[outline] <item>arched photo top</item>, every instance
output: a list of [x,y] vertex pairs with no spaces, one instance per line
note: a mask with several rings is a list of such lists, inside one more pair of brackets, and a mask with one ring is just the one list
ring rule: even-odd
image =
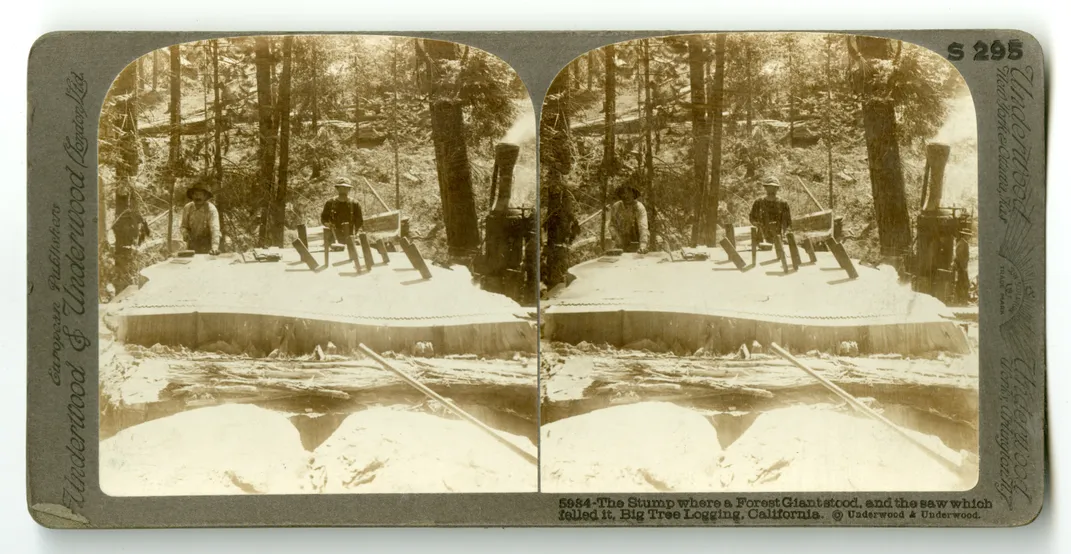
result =
[[[535,116],[530,96],[516,72],[500,58],[483,50],[458,43],[400,36],[315,34],[247,36],[189,42],[155,50],[138,58],[117,76],[105,100],[100,122],[99,164],[109,240],[127,245],[143,240],[160,242],[152,256],[165,255],[179,247],[166,244],[181,239],[181,213],[190,190],[205,187],[220,210],[220,242],[232,250],[272,244],[283,245],[299,224],[318,225],[322,204],[335,193],[332,184],[343,179],[353,185],[351,197],[360,204],[366,217],[395,212],[421,240],[428,257],[445,256],[479,248],[482,222],[492,208],[533,210],[536,202]],[[119,214],[134,212],[133,220],[114,225]],[[442,211],[451,215],[439,222]]]
[[[100,360],[100,489],[111,496],[207,496],[245,494],[301,494],[537,492],[538,417],[535,259],[536,136],[533,103],[511,66],[485,51],[452,42],[390,36],[318,35],[239,36],[178,44],[147,53],[120,72],[105,101],[100,121],[100,299],[103,339]],[[446,380],[471,384],[478,393],[462,409],[433,393],[446,383],[400,361],[404,357],[430,365],[463,356],[467,361]],[[202,353],[238,372],[227,384],[211,377],[223,366],[196,366],[191,373],[208,378],[194,395],[168,392],[186,382],[172,370],[188,351]],[[150,364],[126,363],[150,353],[162,373],[133,402],[126,392]],[[359,360],[377,360],[371,379],[390,379],[403,389],[387,392],[351,366]],[[306,361],[325,362],[342,371],[329,378],[319,370],[293,372]],[[168,405],[148,422],[143,406]]]
[[[962,326],[955,313],[978,314],[977,129],[972,97],[957,69],[932,51],[904,42],[873,37],[814,33],[721,33],[654,37],[608,45],[573,60],[555,79],[542,108],[540,142],[543,239],[540,355],[553,367],[542,370],[541,491],[559,493],[866,491],[965,491],[978,483],[978,319]],[[881,367],[880,373],[853,382],[850,394],[820,375],[831,359],[856,369]],[[793,407],[708,392],[744,384],[753,392],[796,398]],[[931,375],[951,369],[964,379],[947,395],[916,394],[935,390]],[[900,409],[913,413],[956,413],[955,423],[889,415]],[[891,392],[884,381],[892,375],[911,391]],[[835,395],[854,406],[848,414],[828,401]],[[606,407],[626,395],[629,405]],[[803,393],[820,386],[822,395]]]
[[[569,186],[580,226],[577,239],[583,246],[608,240],[593,214],[615,201],[615,189],[633,185],[654,211],[650,232],[661,247],[678,247],[711,240],[724,224],[747,225],[751,201],[762,194],[761,178],[774,177],[781,183],[781,194],[797,215],[832,209],[850,235],[866,231],[869,239],[846,245],[850,253],[863,259],[910,248],[910,234],[889,229],[880,234],[863,199],[878,198],[878,212],[886,217],[886,191],[901,228],[921,210],[926,196],[940,193],[939,205],[977,214],[977,129],[974,103],[965,81],[953,65],[934,51],[908,42],[860,35],[799,32],[755,32],[658,36],[615,43],[578,56],[558,74],[548,92],[541,114],[541,160],[543,189],[560,182]],[[938,192],[925,177],[928,163],[943,166]],[[544,203],[544,210],[561,211]]]

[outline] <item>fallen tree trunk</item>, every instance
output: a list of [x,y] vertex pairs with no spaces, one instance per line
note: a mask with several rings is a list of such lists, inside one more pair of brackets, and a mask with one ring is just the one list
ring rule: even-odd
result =
[[[228,356],[181,359],[173,351],[159,356],[148,349],[113,344],[102,352],[101,379],[102,437],[130,426],[195,408],[231,403],[280,405],[294,411],[312,409],[327,412],[343,412],[369,405],[398,403],[421,404],[425,398],[396,376],[369,360],[335,358],[327,361],[246,359]],[[536,368],[533,360],[481,360],[464,358],[400,359],[391,362],[433,390],[460,405],[475,405],[536,423]]]
[[[817,381],[783,360],[762,355],[746,360],[719,358],[688,358],[624,352],[564,353],[544,344],[542,355],[542,399],[541,419],[543,424],[608,406],[643,401],[667,401],[715,410],[762,410],[798,402],[838,402]],[[902,406],[920,413],[976,428],[978,419],[977,357],[950,357],[943,360],[920,359],[809,357],[806,362],[825,377],[854,396],[873,399],[880,404]]]

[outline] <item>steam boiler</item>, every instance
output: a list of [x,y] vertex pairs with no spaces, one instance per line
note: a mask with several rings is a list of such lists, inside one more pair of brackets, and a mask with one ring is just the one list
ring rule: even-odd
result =
[[928,143],[926,149],[926,164],[924,169],[922,195],[923,203],[916,221],[916,239],[911,281],[914,290],[933,296],[949,305],[965,304],[969,301],[970,284],[967,266],[969,259],[969,244],[973,229],[973,215],[963,208],[942,206],[944,188],[945,170],[950,154],[950,146],[939,143]]
[[473,267],[482,289],[509,296],[523,305],[533,305],[538,299],[537,253],[538,241],[536,214],[534,208],[511,206],[515,169],[520,149],[518,145],[500,142],[495,148],[495,159],[492,174],[491,198],[492,205],[484,221],[484,246]]

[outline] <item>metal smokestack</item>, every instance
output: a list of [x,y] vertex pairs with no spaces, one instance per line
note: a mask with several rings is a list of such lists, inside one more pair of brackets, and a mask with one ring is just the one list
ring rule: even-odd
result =
[[942,143],[928,143],[926,149],[926,166],[924,176],[924,190],[928,190],[922,210],[926,212],[939,210],[941,205],[945,172],[950,153],[950,146]]
[[514,174],[514,170],[518,159],[520,147],[514,144],[506,143],[500,143],[495,146],[495,159],[492,180],[492,191],[498,191],[490,211],[495,212],[506,212],[510,207]]

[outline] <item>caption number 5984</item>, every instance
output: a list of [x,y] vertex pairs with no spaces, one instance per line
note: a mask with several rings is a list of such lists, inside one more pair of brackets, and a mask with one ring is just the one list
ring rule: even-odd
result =
[[[1019,60],[1023,57],[1022,42],[1018,39],[1009,39],[1006,44],[1000,40],[989,42],[980,40],[973,44],[974,53],[973,61],[982,61]],[[952,61],[959,61],[965,58],[965,44],[954,42],[948,45],[948,59]]]

